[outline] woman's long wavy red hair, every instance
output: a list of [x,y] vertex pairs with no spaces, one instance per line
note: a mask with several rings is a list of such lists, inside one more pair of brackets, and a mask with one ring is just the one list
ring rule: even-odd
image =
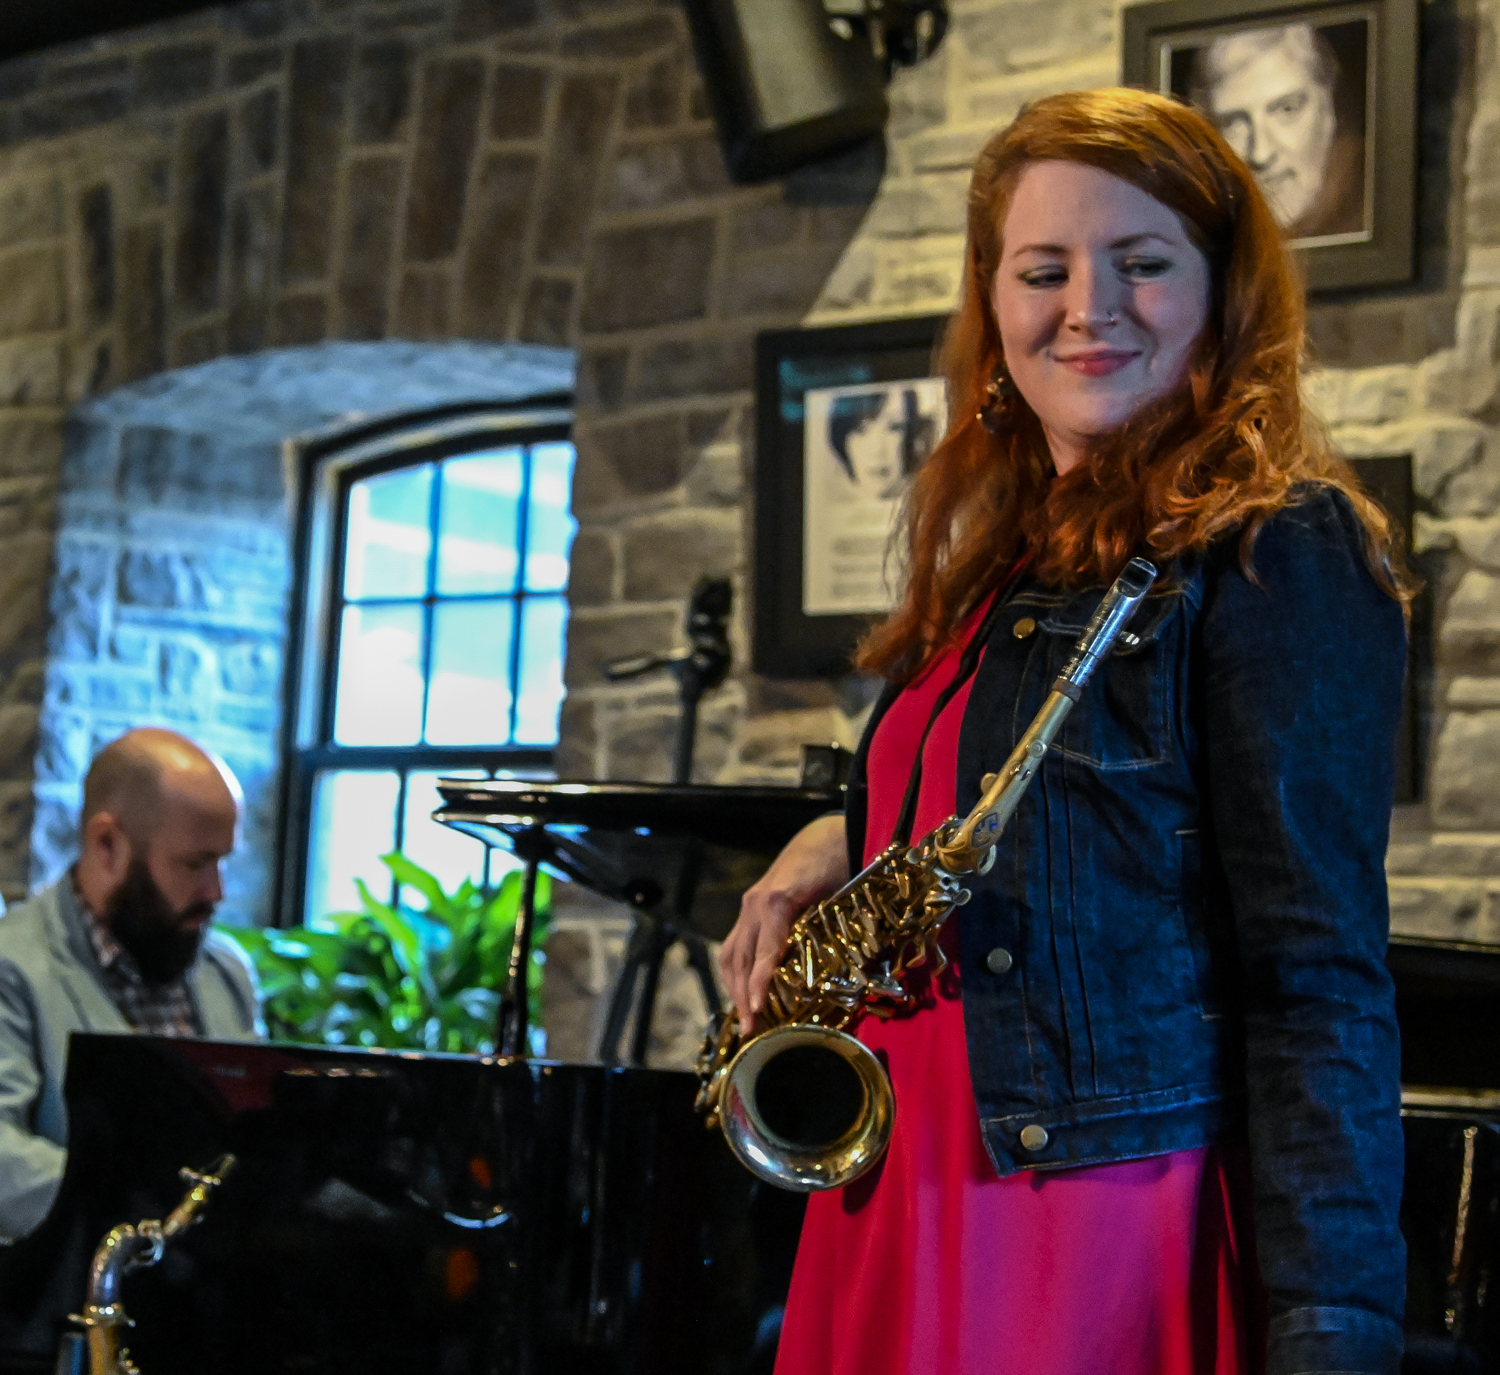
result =
[[[1410,584],[1387,517],[1365,494],[1302,404],[1299,383],[1304,341],[1304,291],[1284,239],[1253,176],[1205,116],[1175,100],[1135,90],[1111,89],[1057,95],[1035,102],[986,144],[976,163],[968,201],[968,239],[961,299],[944,337],[940,357],[948,388],[950,418],[946,434],[913,481],[905,509],[904,599],[861,645],[858,665],[899,680],[910,677],[952,638],[965,614],[1024,552],[1030,551],[1035,571],[1050,585],[1073,588],[1106,583],[1138,552],[1163,562],[1201,550],[1230,531],[1239,531],[1246,568],[1260,524],[1311,484],[1345,493],[1367,532],[1366,553],[1373,573],[1394,598],[1409,600]],[[1007,407],[1001,433],[993,434],[978,419],[988,383],[1004,356],[990,297],[1010,195],[1026,165],[1047,159],[1085,163],[1129,182],[1175,211],[1210,265],[1211,315],[1180,390],[1146,407],[1094,445],[1088,460],[1056,479],[1040,424],[1019,396]]]

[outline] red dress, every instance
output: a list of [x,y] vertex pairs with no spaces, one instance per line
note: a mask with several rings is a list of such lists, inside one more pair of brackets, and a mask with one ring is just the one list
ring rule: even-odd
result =
[[[889,1064],[897,1107],[893,1137],[885,1159],[853,1185],[810,1197],[781,1336],[775,1375],[1251,1375],[1263,1367],[1263,1309],[1249,1241],[1248,1183],[1242,1150],[1213,1146],[1118,1164],[998,1177],[983,1146],[969,1073],[957,964],[926,986],[917,1010],[888,1021],[865,1017],[856,1034]],[[875,732],[868,761],[870,803],[865,862],[890,841],[921,733],[940,692],[953,678],[961,648],[955,645],[897,698]],[[954,811],[958,735],[970,685],[958,691],[928,735],[914,834],[922,835]],[[951,962],[957,950],[955,912],[941,938]]]

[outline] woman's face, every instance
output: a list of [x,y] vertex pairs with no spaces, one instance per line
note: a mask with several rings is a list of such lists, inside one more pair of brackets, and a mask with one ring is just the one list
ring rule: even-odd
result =
[[1002,253],[991,291],[1007,367],[1023,397],[1041,421],[1059,474],[1068,471],[1084,458],[1090,440],[1122,424],[1145,402],[1169,392],[1185,377],[1192,349],[1207,322],[1210,296],[1208,263],[1172,210],[1130,183],[1088,165],[1063,160],[1032,163],[1021,172],[1002,230]]

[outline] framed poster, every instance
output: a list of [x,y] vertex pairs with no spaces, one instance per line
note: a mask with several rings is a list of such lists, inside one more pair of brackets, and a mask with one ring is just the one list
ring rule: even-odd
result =
[[924,317],[851,326],[767,332],[757,339],[754,606],[752,660],[757,673],[795,678],[835,676],[849,671],[851,653],[863,631],[894,601],[891,539],[909,478],[942,436],[947,420],[945,384],[931,366],[934,346],[945,317]]
[[1348,289],[1406,282],[1413,270],[1417,53],[1417,0],[1383,0],[1272,6],[1248,0],[1156,0],[1124,9],[1124,75],[1127,83],[1169,94],[1204,110],[1248,163],[1303,264],[1310,290]]

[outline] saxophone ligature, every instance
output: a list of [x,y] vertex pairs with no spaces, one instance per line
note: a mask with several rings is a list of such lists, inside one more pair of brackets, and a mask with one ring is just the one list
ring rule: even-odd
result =
[[1140,558],[1131,560],[1104,596],[1040,710],[1000,770],[983,778],[981,799],[966,818],[952,817],[913,844],[892,844],[838,892],[796,918],[776,969],[754,1034],[742,1040],[732,1008],[711,1023],[699,1060],[698,1111],[722,1129],[733,1152],[748,1169],[771,1184],[802,1193],[837,1188],[859,1177],[879,1160],[888,1145],[895,1114],[889,1077],[873,1053],[844,1029],[865,1011],[884,1016],[913,1003],[903,976],[931,960],[936,973],[947,965],[936,939],[947,916],[971,896],[963,880],[989,872],[998,840],[1095,668],[1111,651],[1158,575],[1154,566]]
[[70,1346],[65,1346],[59,1369],[87,1371],[87,1375],[140,1375],[122,1344],[124,1329],[133,1325],[120,1300],[121,1281],[125,1273],[159,1263],[167,1243],[198,1221],[210,1197],[235,1165],[235,1156],[226,1154],[206,1171],[180,1170],[181,1178],[190,1188],[165,1221],[145,1220],[137,1224],[116,1226],[104,1237],[91,1262],[85,1309],[69,1319],[86,1330],[87,1364],[69,1356],[78,1343],[78,1334],[70,1334]]

